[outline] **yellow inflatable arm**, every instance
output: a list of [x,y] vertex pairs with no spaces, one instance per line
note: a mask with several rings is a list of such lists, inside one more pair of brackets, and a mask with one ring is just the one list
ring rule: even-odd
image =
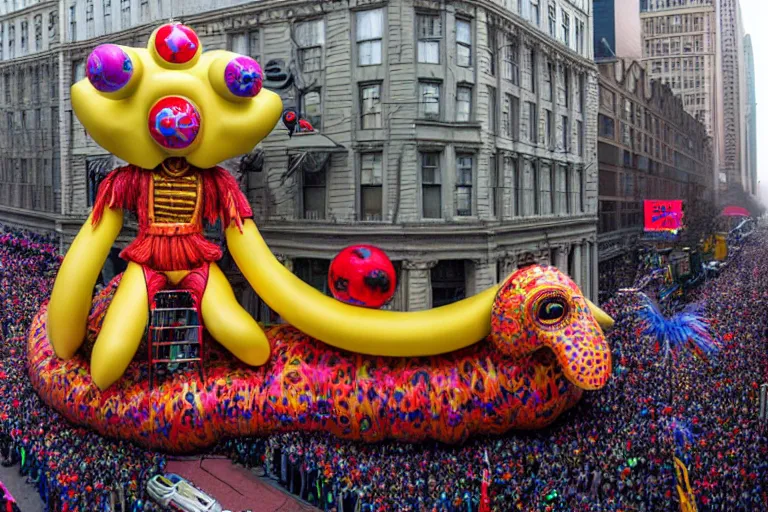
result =
[[88,314],[91,308],[93,290],[104,263],[123,226],[123,211],[105,208],[103,216],[95,227],[90,216],[73,242],[66,255],[56,278],[48,308],[47,326],[49,339],[57,356],[64,359],[70,359],[79,348],[85,337]]
[[304,333],[337,348],[357,353],[394,357],[425,356],[442,354],[462,349],[479,341],[490,333],[491,310],[498,288],[492,287],[477,295],[446,306],[418,312],[397,312],[367,309],[345,304],[323,294],[302,281],[277,261],[252,220],[247,219],[242,231],[231,225],[226,232],[227,244],[236,263],[257,294],[286,321]]

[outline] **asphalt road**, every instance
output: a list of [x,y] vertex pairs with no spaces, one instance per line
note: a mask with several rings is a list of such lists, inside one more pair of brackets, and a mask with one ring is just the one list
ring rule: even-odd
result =
[[26,477],[20,476],[18,465],[7,468],[0,465],[0,480],[10,492],[16,500],[20,508],[21,512],[43,512],[44,508],[43,503],[35,489],[30,485],[26,484]]

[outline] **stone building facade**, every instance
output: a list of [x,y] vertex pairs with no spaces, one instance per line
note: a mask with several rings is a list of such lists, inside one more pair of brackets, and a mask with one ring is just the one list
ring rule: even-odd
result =
[[[400,283],[392,308],[415,311],[447,303],[483,290],[526,261],[552,262],[570,273],[590,298],[597,296],[597,70],[593,63],[591,2],[584,0],[469,1],[395,0],[304,0],[212,1],[77,0],[69,3],[61,25],[67,40],[52,49],[59,61],[60,165],[56,214],[43,222],[30,204],[0,208],[0,220],[59,232],[66,244],[76,233],[87,214],[98,186],[98,175],[118,163],[92,142],[71,112],[68,86],[84,76],[84,63],[91,48],[106,41],[142,46],[158,22],[171,16],[195,28],[206,49],[232,49],[258,58],[273,85],[288,76],[289,85],[278,90],[287,106],[295,106],[317,128],[318,134],[289,136],[281,125],[249,157],[231,163],[253,205],[257,222],[272,250],[299,276],[322,290],[330,259],[347,244],[370,243],[382,247],[397,265]],[[265,318],[257,298],[240,280],[239,293],[250,309]],[[13,69],[22,63],[14,60],[2,64]]]
[[641,18],[643,34],[643,62],[652,79],[668,84],[683,101],[684,106],[689,113],[704,123],[713,141],[714,158],[716,163],[711,180],[712,186],[717,187],[726,177],[719,172],[724,164],[725,127],[723,123],[723,96],[719,18],[718,13],[718,0],[680,0],[673,2],[654,0],[641,0]]
[[684,199],[688,204],[706,197],[712,184],[710,179],[714,165],[711,144],[706,127],[686,111],[682,101],[665,83],[650,80],[642,64],[634,61],[620,61],[600,64],[600,99],[598,119],[599,199],[599,253],[601,262],[620,256],[634,248],[634,242],[643,232],[643,199]]

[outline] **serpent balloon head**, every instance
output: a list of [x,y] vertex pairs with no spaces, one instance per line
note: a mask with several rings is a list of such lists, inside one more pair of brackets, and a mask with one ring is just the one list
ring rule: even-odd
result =
[[491,340],[500,351],[512,357],[521,357],[541,349],[547,349],[553,352],[567,379],[579,388],[591,390],[603,388],[612,373],[611,354],[603,333],[593,315],[591,308],[578,287],[570,278],[554,267],[531,266],[519,270],[511,276],[500,289],[493,307]]
[[151,170],[169,157],[185,157],[192,165],[202,168],[212,167],[222,161],[248,152],[270,133],[282,116],[282,102],[278,95],[262,88],[264,74],[258,63],[251,58],[226,51],[204,52],[198,37],[191,28],[176,22],[159,27],[150,38],[148,47],[140,49],[108,44],[96,47],[88,58],[87,77],[72,86],[72,104],[75,113],[87,131],[100,146],[127,162]]

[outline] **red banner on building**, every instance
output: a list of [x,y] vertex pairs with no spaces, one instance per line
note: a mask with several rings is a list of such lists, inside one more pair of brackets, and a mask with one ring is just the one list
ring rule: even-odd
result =
[[646,232],[677,232],[683,227],[683,200],[644,200],[644,228]]

